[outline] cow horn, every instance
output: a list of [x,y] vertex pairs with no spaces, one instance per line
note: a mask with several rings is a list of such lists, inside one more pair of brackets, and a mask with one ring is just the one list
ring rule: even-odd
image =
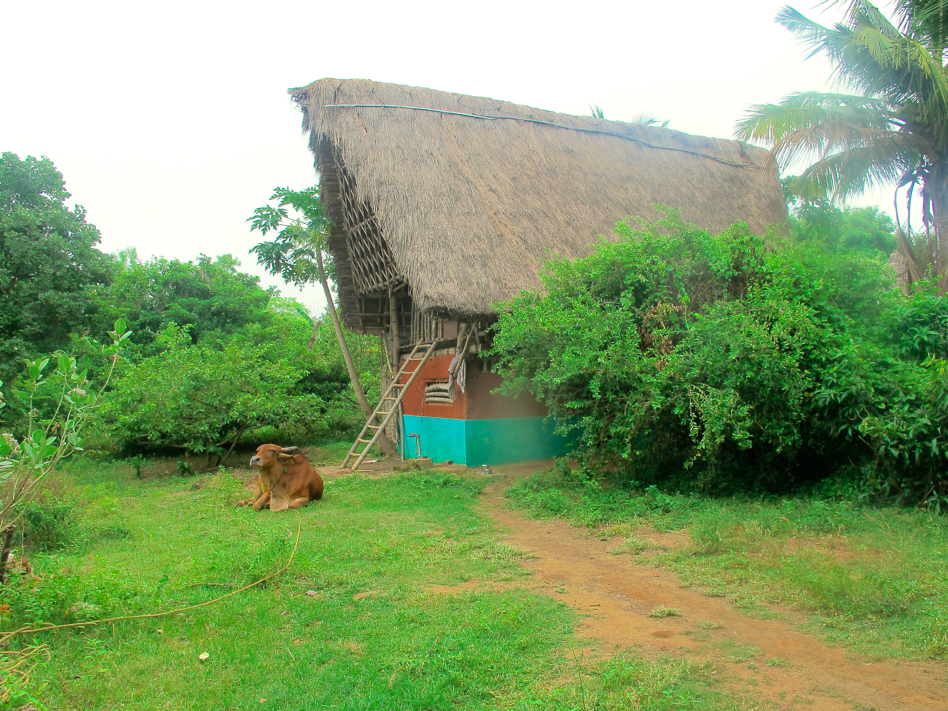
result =
[[281,452],[287,454],[294,454],[298,452],[299,448],[295,446],[290,446],[292,447],[285,447],[281,448]]

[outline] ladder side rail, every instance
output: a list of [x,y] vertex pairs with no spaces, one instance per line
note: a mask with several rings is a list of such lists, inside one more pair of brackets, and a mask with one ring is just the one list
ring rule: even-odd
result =
[[437,342],[433,342],[428,349],[418,365],[411,373],[408,381],[405,386],[399,393],[396,403],[386,416],[373,437],[359,456],[351,469],[354,473],[361,464],[371,448],[379,438],[381,433],[398,411],[398,406],[407,391],[437,346]]
[[405,363],[400,367],[387,388],[373,414],[376,416],[381,409],[384,400],[388,399],[392,391],[400,387],[401,383],[399,382],[400,378],[407,370],[407,366],[414,356],[421,344],[416,343],[411,353]]
[[[341,468],[345,468],[357,449],[359,444],[369,429],[376,427],[373,423],[378,422],[378,415],[387,399],[393,399],[389,397],[393,389],[398,389],[403,394],[412,380],[403,387],[399,382],[402,375],[407,371],[407,367],[423,344],[419,341],[414,346],[408,358],[400,367],[397,373],[393,378],[389,386],[371,415],[367,418],[366,422],[343,461]],[[397,407],[401,400],[400,395],[395,401],[393,407]],[[381,424],[380,431],[385,426]],[[373,438],[373,445],[377,438]]]

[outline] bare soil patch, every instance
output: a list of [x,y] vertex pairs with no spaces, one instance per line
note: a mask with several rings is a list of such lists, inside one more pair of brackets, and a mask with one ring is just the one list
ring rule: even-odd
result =
[[[784,621],[754,619],[738,611],[726,599],[709,597],[683,586],[675,574],[650,566],[634,564],[629,557],[615,554],[616,542],[600,531],[595,536],[560,520],[530,521],[504,508],[503,491],[517,478],[536,470],[536,466],[499,467],[504,476],[493,481],[483,495],[482,509],[506,529],[505,542],[530,554],[521,564],[532,573],[533,586],[585,614],[576,634],[582,639],[599,640],[604,654],[623,648],[637,648],[648,654],[660,653],[701,662],[712,661],[736,685],[761,697],[770,708],[863,711],[901,711],[907,709],[942,711],[948,710],[948,668],[945,664],[895,661],[872,662],[827,644]],[[670,548],[682,546],[682,534],[655,543]],[[680,615],[650,617],[659,607],[677,611]]]

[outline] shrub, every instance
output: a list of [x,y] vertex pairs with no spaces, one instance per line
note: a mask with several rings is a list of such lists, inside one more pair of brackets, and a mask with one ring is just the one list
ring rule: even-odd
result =
[[[779,491],[812,484],[855,465],[874,492],[946,503],[948,434],[948,392],[944,360],[948,346],[948,305],[931,290],[907,296],[892,288],[894,277],[878,247],[868,248],[851,233],[828,249],[827,236],[800,241],[752,236],[741,223],[715,236],[671,217],[654,225],[619,223],[615,243],[603,243],[586,259],[553,261],[545,268],[542,293],[525,293],[501,306],[493,346],[508,393],[529,391],[546,404],[562,429],[580,429],[580,465],[624,483],[655,483],[720,492],[743,490]],[[845,249],[846,242],[859,243],[860,249]]]
[[23,508],[21,521],[24,546],[38,551],[51,551],[63,549],[75,541],[79,530],[79,518],[74,504],[67,499],[51,497],[47,495],[27,503]]

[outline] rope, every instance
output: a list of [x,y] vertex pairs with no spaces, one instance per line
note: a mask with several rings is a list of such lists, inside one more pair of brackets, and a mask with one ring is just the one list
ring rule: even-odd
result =
[[657,145],[624,134],[596,129],[576,127],[535,119],[511,116],[487,116],[423,107],[397,105],[341,104],[339,105],[323,105],[322,108],[369,108],[398,109],[431,112],[446,115],[451,115],[491,121],[496,120],[509,120],[537,124],[567,130],[611,136],[630,141],[650,148],[684,153],[701,157],[726,165],[734,167],[761,169],[759,165],[752,163],[737,163],[704,153],[681,148]]
[[208,606],[257,586],[269,579],[287,570],[291,564],[297,550],[300,537],[302,519],[298,517],[298,528],[293,548],[285,565],[279,569],[271,572],[255,582],[208,601],[162,612],[123,616],[80,622],[56,625],[45,625],[40,627],[28,626],[9,632],[0,634],[0,645],[4,644],[13,637],[17,635],[45,632],[61,629],[82,627],[118,621],[159,618]]

